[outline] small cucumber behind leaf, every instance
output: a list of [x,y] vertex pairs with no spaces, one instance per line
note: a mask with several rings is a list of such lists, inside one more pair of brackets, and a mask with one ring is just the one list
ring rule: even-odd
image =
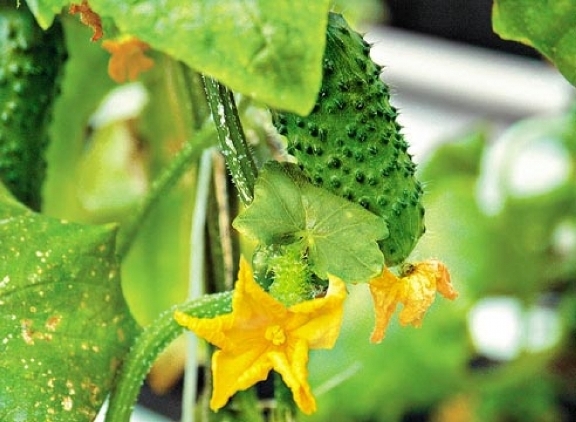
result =
[[421,203],[422,188],[415,176],[415,165],[407,151],[408,147],[397,121],[397,111],[390,103],[389,87],[380,80],[381,68],[370,59],[370,47],[359,34],[351,29],[341,15],[331,13],[327,31],[327,42],[323,63],[323,81],[315,108],[308,116],[304,117],[289,113],[274,112],[274,122],[279,132],[288,138],[288,152],[294,156],[309,179],[318,186],[322,186],[336,194],[355,202],[387,220],[390,236],[380,244],[388,265],[398,265],[408,256],[424,231],[424,209]]
[[43,31],[37,24],[34,17],[23,1],[18,8],[15,0],[0,0],[0,179],[8,187],[15,197],[32,209],[38,211],[41,206],[41,190],[46,168],[44,153],[48,142],[47,130],[53,103],[59,88],[59,76],[66,56],[63,32],[60,22],[56,21],[49,30]]

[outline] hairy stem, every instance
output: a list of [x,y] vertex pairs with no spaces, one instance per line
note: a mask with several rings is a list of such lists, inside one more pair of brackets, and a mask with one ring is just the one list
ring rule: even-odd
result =
[[111,394],[109,405],[106,416],[106,422],[128,422],[143,381],[150,368],[157,357],[163,350],[183,332],[183,328],[174,321],[173,316],[174,312],[178,310],[192,316],[203,318],[210,318],[223,314],[231,312],[231,305],[232,291],[228,291],[201,297],[174,307],[163,313],[140,334],[129,352],[117,377],[115,387]]
[[212,116],[217,129],[220,146],[233,180],[243,203],[248,204],[252,202],[254,191],[254,186],[257,176],[257,168],[251,151],[246,141],[232,92],[217,81],[207,76],[203,76],[204,85],[208,102]]

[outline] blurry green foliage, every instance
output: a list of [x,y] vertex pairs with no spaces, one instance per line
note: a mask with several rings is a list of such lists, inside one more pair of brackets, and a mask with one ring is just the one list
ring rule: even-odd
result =
[[[432,153],[421,166],[420,177],[426,188],[425,199],[427,231],[410,258],[416,261],[434,256],[446,263],[460,296],[454,303],[438,301],[424,318],[423,326],[417,330],[392,326],[382,344],[375,346],[364,345],[372,323],[361,311],[370,304],[370,296],[358,286],[352,290],[342,335],[329,359],[324,356],[311,356],[311,370],[314,387],[319,393],[319,412],[306,420],[400,421],[405,414],[416,411],[427,413],[438,421],[449,420],[447,414],[460,415],[458,420],[491,421],[560,421],[561,410],[558,406],[558,397],[576,383],[569,375],[556,372],[553,368],[568,359],[574,327],[574,311],[576,283],[576,144],[573,130],[576,119],[572,112],[555,118],[538,118],[517,123],[497,141],[490,142],[488,128],[481,128],[445,143]],[[556,295],[558,316],[562,321],[562,335],[559,343],[540,351],[524,351],[511,361],[486,363],[478,358],[468,327],[468,314],[479,299],[501,296],[517,298],[525,310],[551,295]],[[568,164],[565,176],[537,189],[534,180],[545,175],[545,165],[558,165],[543,153],[542,144],[553,144]],[[485,192],[489,173],[498,190],[492,193],[492,206]],[[527,190],[514,190],[520,177],[526,177]],[[559,231],[568,231],[568,241],[559,241]],[[526,157],[544,160],[539,163],[530,161]]]

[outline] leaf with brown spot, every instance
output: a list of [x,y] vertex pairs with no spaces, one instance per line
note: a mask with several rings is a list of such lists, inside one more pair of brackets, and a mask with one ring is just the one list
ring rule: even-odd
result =
[[0,185],[0,420],[92,421],[110,389],[117,369],[138,329],[129,312],[122,294],[119,266],[115,256],[116,227],[83,225],[61,221],[34,213],[19,204]]

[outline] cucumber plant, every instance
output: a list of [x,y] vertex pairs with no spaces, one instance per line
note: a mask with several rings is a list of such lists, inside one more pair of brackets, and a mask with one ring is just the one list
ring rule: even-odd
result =
[[56,21],[47,32],[41,29],[25,3],[16,8],[13,1],[0,0],[0,178],[18,199],[33,209],[39,210],[41,205],[41,191],[46,169],[45,150],[48,144],[48,136],[47,131],[53,103],[58,91],[60,75],[66,56],[63,31],[60,22]]
[[[121,218],[120,224],[95,215],[93,221],[112,225],[72,224],[45,216],[50,213],[66,220],[88,220],[78,209],[50,209],[51,203],[78,204],[70,198],[78,189],[73,177],[50,182],[45,209],[35,214],[15,202],[0,183],[0,188],[0,289],[0,310],[5,310],[7,324],[0,324],[0,356],[7,361],[0,366],[0,419],[36,419],[47,413],[56,420],[92,420],[106,395],[110,398],[107,420],[127,421],[141,384],[155,359],[183,331],[174,319],[174,309],[199,319],[227,318],[239,300],[220,278],[233,273],[241,253],[252,256],[256,285],[245,280],[251,291],[275,300],[273,308],[290,320],[295,309],[303,314],[297,325],[317,316],[320,325],[286,332],[306,333],[292,359],[298,374],[291,383],[307,389],[307,341],[317,348],[330,348],[337,337],[346,283],[369,283],[387,267],[403,263],[424,231],[422,191],[386,85],[380,79],[381,68],[370,59],[370,46],[337,14],[329,12],[330,0],[295,0],[280,8],[276,2],[225,2],[199,0],[192,2],[139,0],[111,2],[82,0],[80,7],[65,0],[28,0],[16,7],[16,1],[0,0],[0,179],[21,203],[40,211],[48,123],[66,53],[58,14],[64,6],[86,15],[68,17],[65,34],[79,34],[88,16],[103,24],[103,38],[112,49],[114,66],[137,67],[153,58],[154,68],[139,81],[153,107],[118,124],[118,145],[138,146],[137,158],[150,168],[150,175],[138,173],[133,177],[151,188],[142,202]],[[68,147],[86,131],[87,111],[101,89],[103,98],[110,88],[91,73],[106,69],[108,55],[82,45],[79,37],[69,37],[70,62],[75,70],[65,77],[66,88],[55,121],[58,134],[50,163],[55,172],[83,171],[69,166],[90,143]],[[191,249],[191,290],[201,296],[149,317],[150,325],[137,328],[129,304],[142,299],[142,289],[164,294],[167,289],[156,274],[177,278],[173,257],[185,246]],[[147,217],[178,182],[195,196],[193,227],[169,245],[160,244],[159,237],[143,235]],[[240,394],[231,406],[208,420],[262,420],[256,398]],[[295,420],[295,402],[279,378],[276,383],[274,420]],[[211,174],[211,149],[218,142],[243,208],[228,196],[227,172]],[[269,129],[268,109],[279,132],[287,137],[287,151],[298,163],[286,163],[278,145],[263,136]],[[275,362],[291,347],[281,325],[274,325],[272,346],[278,346]],[[155,285],[139,284],[144,272],[130,273],[137,266],[148,268]],[[126,259],[135,242],[140,254],[136,265]],[[165,151],[174,160],[157,165],[154,160]],[[138,279],[137,293],[126,288],[130,278]],[[238,235],[257,239],[258,246],[239,241]],[[29,383],[39,378],[47,388],[34,389]],[[245,318],[258,320],[256,303]],[[103,294],[99,301],[77,286]],[[323,338],[322,326],[332,326],[329,340]],[[267,376],[267,363],[258,368],[258,377]],[[74,374],[66,367],[71,358],[76,362]],[[331,310],[317,308],[319,302],[330,304]],[[78,95],[90,83],[90,93]],[[214,160],[214,172],[224,167]],[[149,262],[140,259],[151,250]],[[76,100],[84,105],[72,111]],[[75,290],[77,301],[67,300]],[[156,264],[157,257],[170,265]],[[70,154],[59,163],[60,154]]]
[[[254,389],[232,397],[232,405],[209,414],[207,400],[194,400],[194,369],[200,360],[190,361],[183,419],[264,421],[263,412],[276,421],[297,419],[293,388],[313,407],[307,380],[308,346],[330,348],[337,335],[341,300],[357,288],[344,289],[344,284],[371,284],[377,308],[385,314],[400,301],[419,312],[418,296],[428,304],[439,277],[397,277],[384,266],[402,265],[425,230],[422,191],[386,85],[381,79],[381,68],[370,59],[370,46],[337,14],[330,13],[331,0],[258,1],[52,0],[0,0],[0,420],[93,421],[105,398],[110,398],[106,421],[128,421],[143,379],[162,350],[183,332],[173,317],[175,309],[194,319],[220,319],[225,329],[237,303],[250,302],[236,293],[252,291],[252,306],[240,315],[246,321],[231,349],[217,354],[235,357],[248,369],[226,379],[232,385],[245,376],[265,379],[270,359],[287,371],[286,385],[277,377],[272,410],[265,407],[272,401],[258,403]],[[91,144],[83,139],[90,113],[111,88],[105,73],[109,58],[97,40],[101,35],[113,52],[113,66],[141,71],[143,63],[156,63],[138,83],[152,107],[114,124],[125,154],[151,172],[122,172],[149,190],[142,202],[115,221],[79,211],[74,165]],[[531,42],[574,81],[574,3],[525,0],[495,0],[496,22],[507,37]],[[64,27],[71,55],[60,106],[52,120],[50,112],[66,54],[59,14],[66,9],[81,16],[69,16]],[[56,133],[48,159],[52,174],[66,176],[48,178],[43,210],[33,213],[14,198],[39,211],[45,167],[46,128],[49,121]],[[296,163],[285,163],[281,148],[264,135],[270,132],[268,108]],[[179,279],[197,298],[176,297],[166,279]],[[243,328],[256,326],[274,316],[274,323],[247,342]],[[158,303],[181,301],[161,314],[145,301],[143,290]],[[191,230],[166,230],[166,221],[192,220]],[[90,48],[78,21],[94,26],[98,31]],[[244,287],[231,287],[237,262],[243,262]],[[233,201],[222,156],[234,181],[243,208]],[[148,312],[145,327],[139,327],[133,317],[135,303]],[[171,188],[177,185],[194,201],[171,201]],[[250,282],[247,260],[240,260],[240,252],[252,256],[255,284]],[[113,153],[101,161],[104,171],[112,169]],[[432,341],[420,351],[434,360]],[[215,142],[219,140],[221,156],[211,161]],[[240,365],[212,365],[233,373]],[[337,403],[338,413],[353,400],[349,397]],[[335,366],[348,373],[338,352]],[[366,2],[344,2],[346,11]],[[389,386],[391,374],[379,368]],[[70,223],[87,220],[113,224]],[[396,352],[406,362],[406,355],[400,346]],[[326,327],[333,327],[330,337],[324,336]],[[351,354],[360,349],[355,338]]]

